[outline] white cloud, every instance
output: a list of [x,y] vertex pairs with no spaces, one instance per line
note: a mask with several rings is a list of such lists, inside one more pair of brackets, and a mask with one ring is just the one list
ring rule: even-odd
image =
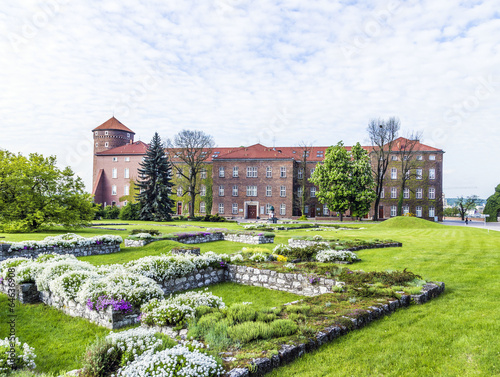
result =
[[494,1],[463,3],[424,1],[380,1],[346,4],[317,1],[254,2],[239,0],[215,0],[211,2],[149,2],[145,4],[137,1],[71,2],[65,0],[33,1],[20,4],[12,2],[0,10],[1,51],[0,60],[2,147],[14,151],[56,154],[61,165],[69,164],[82,175],[90,190],[92,163],[91,129],[105,121],[113,114],[147,142],[157,129],[166,139],[184,128],[196,128],[212,134],[219,145],[239,145],[260,142],[269,144],[294,145],[304,139],[323,144],[366,142],[366,125],[371,117],[400,116],[404,129],[423,129],[425,142],[445,150],[445,193],[449,196],[477,194],[487,196],[499,182],[500,168],[494,159],[500,139],[497,123],[500,111],[497,105],[500,91],[500,25]]

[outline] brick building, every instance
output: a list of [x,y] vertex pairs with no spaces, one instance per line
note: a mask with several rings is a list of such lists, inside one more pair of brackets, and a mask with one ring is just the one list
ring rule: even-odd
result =
[[[316,187],[308,181],[317,164],[323,160],[327,147],[315,146],[309,149],[305,168],[302,159],[304,151],[301,147],[280,147],[273,148],[258,144],[247,147],[214,148],[211,155],[207,160],[207,166],[199,180],[199,189],[201,193],[195,204],[195,212],[204,215],[211,206],[211,213],[234,218],[266,218],[273,206],[278,218],[292,218],[301,215],[300,206],[302,183],[305,179],[306,193],[306,202],[305,213],[308,217],[323,218],[331,218],[339,215],[328,210],[326,206],[318,202],[315,195]],[[146,152],[147,144],[140,141],[134,143],[134,133],[114,117],[93,130],[95,146],[94,145],[93,192],[96,203],[107,205],[126,205],[126,201],[120,201],[121,197],[129,195],[133,183],[137,178],[137,170]],[[442,218],[442,176],[443,150],[418,143],[417,148],[416,167],[404,193],[403,210],[427,219]],[[400,152],[396,149],[392,154],[385,182],[383,195],[378,210],[380,219],[396,216],[401,181]],[[177,203],[174,212],[180,215],[189,213],[189,199],[184,190],[182,179],[174,173],[173,199]],[[404,142],[405,138],[399,138],[395,144]],[[369,153],[373,147],[364,147]],[[175,152],[169,155],[175,160]],[[374,216],[372,211],[367,217]]]

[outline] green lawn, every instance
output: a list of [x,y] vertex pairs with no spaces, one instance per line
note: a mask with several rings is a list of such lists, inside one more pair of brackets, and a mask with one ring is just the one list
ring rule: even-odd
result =
[[[289,237],[297,235],[371,239],[392,239],[404,243],[402,248],[369,249],[356,252],[362,260],[351,268],[370,270],[402,269],[407,268],[426,279],[446,282],[446,292],[440,297],[422,306],[411,306],[324,346],[313,354],[309,354],[297,361],[270,374],[272,376],[500,376],[500,317],[499,313],[500,293],[500,272],[498,251],[500,247],[500,232],[488,232],[481,229],[413,224],[361,223],[365,229],[313,232],[302,230],[277,232],[275,243],[286,243]],[[79,348],[75,346],[93,338],[92,332],[105,331],[85,321],[60,315],[72,324],[79,320],[78,330],[68,330],[64,321],[60,328],[53,323],[53,316],[45,320],[36,313],[29,313],[19,326],[21,341],[36,342],[37,337],[47,338],[48,350],[38,350],[40,370],[54,370],[50,360],[54,358],[54,353],[66,351],[72,354],[65,359],[63,369],[72,369]],[[81,258],[93,263],[120,263],[147,255],[161,254],[179,243],[161,240],[142,249],[134,248],[112,255]],[[223,241],[198,245],[202,251],[233,252],[248,245]],[[77,234],[124,234],[127,232],[87,229]],[[235,291],[233,299],[256,302],[266,295],[256,295],[251,299]],[[214,223],[207,226],[237,229],[235,224]],[[9,239],[13,236],[19,239],[37,239],[32,235],[6,235]],[[51,330],[37,331],[40,322]],[[223,287],[224,295],[231,298],[231,290]],[[7,329],[3,324],[0,329],[3,335]],[[191,222],[174,223],[192,226]],[[143,225],[131,225],[140,228],[150,228]],[[188,230],[172,228],[174,232]],[[276,245],[261,245],[267,249]],[[92,334],[80,336],[86,331]]]

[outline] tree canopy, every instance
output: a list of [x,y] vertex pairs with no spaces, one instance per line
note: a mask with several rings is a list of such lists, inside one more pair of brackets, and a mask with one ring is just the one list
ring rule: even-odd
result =
[[485,214],[489,214],[490,216],[486,218],[488,222],[496,222],[498,217],[500,213],[500,183],[495,189],[495,193],[488,198],[483,212]]
[[462,220],[464,220],[467,212],[475,207],[478,200],[478,196],[476,195],[472,195],[474,196],[469,196],[465,198],[463,196],[459,197],[455,204],[455,205]]
[[137,182],[140,192],[137,197],[140,207],[140,219],[151,221],[166,221],[171,220],[172,209],[174,202],[170,197],[173,185],[171,181],[172,175],[172,166],[165,153],[164,146],[159,135],[156,131],[148,148],[143,162],[141,162],[138,171],[140,179]]
[[67,227],[78,227],[88,225],[93,218],[96,211],[92,204],[92,196],[86,192],[83,181],[68,167],[62,170],[56,167],[56,156],[45,157],[34,152],[27,157],[20,154],[14,154],[7,151],[0,151],[0,227],[5,232],[32,232],[51,225],[60,224]]
[[341,221],[343,220],[343,213],[350,209],[354,216],[362,216],[369,212],[372,201],[376,198],[373,189],[374,184],[369,157],[358,142],[352,149],[350,154],[344,146],[342,140],[335,146],[329,147],[326,152],[323,163],[317,165],[310,180],[313,183],[318,187],[318,191],[316,195],[319,201],[324,204],[332,211],[339,212]]

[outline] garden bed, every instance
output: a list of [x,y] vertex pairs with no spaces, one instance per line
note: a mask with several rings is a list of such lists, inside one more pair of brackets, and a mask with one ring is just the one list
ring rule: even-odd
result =
[[[390,241],[375,241],[369,242],[362,240],[347,240],[331,239],[317,238],[316,240],[312,239],[303,238],[299,238],[291,238],[288,240],[288,244],[293,247],[302,247],[320,245],[330,246],[336,248],[342,248],[342,250],[355,251],[366,249],[382,248],[391,247],[402,247],[402,243],[398,242]],[[307,237],[310,238],[315,238],[313,237]]]

